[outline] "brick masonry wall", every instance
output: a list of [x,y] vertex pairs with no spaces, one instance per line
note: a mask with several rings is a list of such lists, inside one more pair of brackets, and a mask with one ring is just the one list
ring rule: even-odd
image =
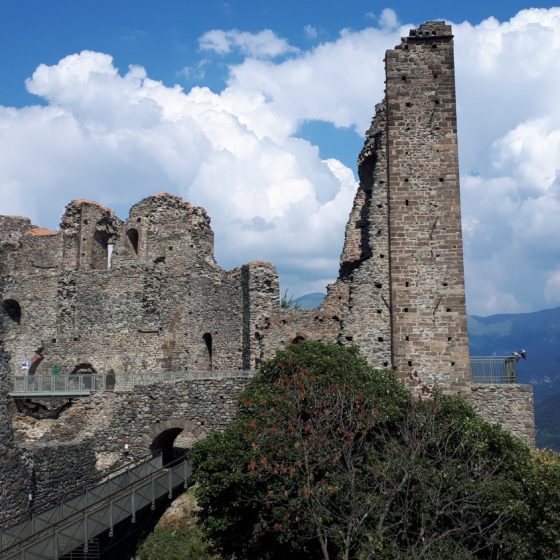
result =
[[533,389],[532,385],[522,384],[472,384],[471,389],[471,403],[478,414],[490,423],[497,423],[527,443],[532,448],[535,444],[535,430]]

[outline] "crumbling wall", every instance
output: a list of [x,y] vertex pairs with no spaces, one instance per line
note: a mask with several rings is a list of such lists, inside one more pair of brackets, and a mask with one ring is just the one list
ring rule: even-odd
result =
[[386,92],[389,177],[390,254],[393,345],[393,366],[398,376],[411,379],[429,387],[437,385],[453,392],[464,391],[470,381],[466,319],[459,186],[452,27],[440,22],[429,22],[410,32],[398,47],[386,53]]
[[269,315],[278,303],[278,279],[274,268],[267,264],[246,267],[250,274],[244,274],[243,269],[226,272],[216,264],[213,253],[213,235],[207,213],[174,195],[163,193],[143,200],[132,207],[127,222],[121,222],[111,210],[91,201],[79,200],[68,205],[62,218],[60,232],[29,227],[11,246],[2,299],[13,298],[21,304],[22,321],[14,325],[3,313],[2,318],[9,331],[6,341],[13,365],[19,367],[37,351],[44,357],[37,373],[49,374],[53,371],[69,373],[81,366],[97,371],[173,371],[191,369],[236,369],[255,367],[260,351],[254,335],[257,318],[264,312]]

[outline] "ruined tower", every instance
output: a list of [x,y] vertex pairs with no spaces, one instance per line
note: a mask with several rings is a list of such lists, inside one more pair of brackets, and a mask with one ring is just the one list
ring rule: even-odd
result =
[[386,95],[383,103],[379,104],[359,160],[360,185],[347,228],[338,283],[346,284],[348,292],[348,311],[343,324],[343,339],[358,344],[374,365],[380,367],[391,366],[398,376],[409,384],[428,388],[437,385],[451,392],[463,391],[470,381],[469,377],[459,185],[452,28],[443,22],[429,22],[412,31],[397,47],[386,52]]
[[441,22],[430,22],[411,32],[401,45],[386,53],[386,83],[389,245],[394,369],[400,375],[421,371],[425,382],[443,384],[451,388],[463,385],[468,378],[468,355],[459,188],[453,42],[451,27]]

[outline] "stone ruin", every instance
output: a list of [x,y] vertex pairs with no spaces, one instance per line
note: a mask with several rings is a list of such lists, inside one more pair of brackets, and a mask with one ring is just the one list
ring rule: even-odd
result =
[[3,331],[0,339],[9,358],[5,372],[20,373],[21,364],[35,350],[41,355],[36,374],[49,374],[57,367],[64,373],[87,371],[126,373],[151,371],[232,370],[258,369],[260,363],[291,342],[316,339],[356,345],[374,368],[389,368],[418,395],[428,395],[437,387],[446,393],[459,393],[470,399],[483,416],[501,423],[528,442],[534,442],[533,402],[530,387],[517,385],[472,385],[470,375],[466,319],[459,183],[452,27],[440,21],[424,23],[386,54],[386,98],[378,105],[359,160],[359,186],[346,229],[338,279],[332,284],[322,305],[313,311],[280,308],[278,275],[273,265],[258,260],[226,272],[216,263],[213,253],[213,234],[207,212],[167,192],[146,198],[133,206],[124,223],[110,209],[92,201],[76,200],[67,205],[58,231],[33,226],[27,218],[0,216],[0,293]]

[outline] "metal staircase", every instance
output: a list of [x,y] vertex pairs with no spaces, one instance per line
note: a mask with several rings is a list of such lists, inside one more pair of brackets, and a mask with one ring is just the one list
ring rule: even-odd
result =
[[107,531],[111,538],[115,525],[128,519],[135,524],[137,513],[145,507],[155,508],[156,501],[162,497],[172,497],[174,490],[181,487],[186,488],[191,471],[191,467],[186,458],[180,458],[164,466],[160,457],[147,458],[76,496],[40,513],[34,515],[10,527],[0,530],[0,560],[99,560],[99,542],[96,537]]

